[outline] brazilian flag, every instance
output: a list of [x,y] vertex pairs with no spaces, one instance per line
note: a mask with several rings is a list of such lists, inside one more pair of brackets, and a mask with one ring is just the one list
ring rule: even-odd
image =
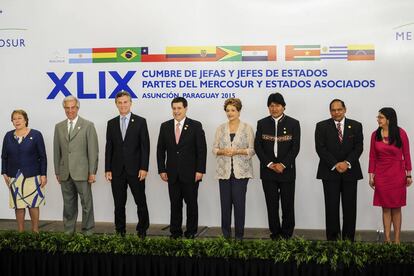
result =
[[141,47],[130,47],[128,48],[117,48],[117,62],[141,62]]

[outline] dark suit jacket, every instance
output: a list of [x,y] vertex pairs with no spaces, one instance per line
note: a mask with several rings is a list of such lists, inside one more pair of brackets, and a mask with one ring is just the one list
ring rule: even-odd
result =
[[47,161],[44,141],[41,133],[35,129],[32,128],[20,145],[14,137],[14,130],[7,132],[3,140],[2,153],[1,157],[2,159],[2,166],[1,173],[9,176],[10,177],[15,177],[19,168],[25,177],[30,177],[38,175],[47,175]]
[[206,167],[206,155],[207,149],[205,135],[200,122],[187,118],[186,119],[181,134],[180,139],[178,144],[176,144],[175,137],[175,132],[174,119],[165,122],[161,124],[157,147],[157,154],[158,172],[162,173],[166,172],[168,176],[169,182],[175,182],[178,178],[182,181],[189,183],[194,182],[196,172],[205,173]]
[[[359,158],[363,151],[363,138],[362,125],[357,121],[345,118],[343,136],[343,142],[339,143],[338,132],[335,123],[333,119],[328,119],[317,123],[315,133],[315,139],[316,151],[320,158],[317,174],[317,179],[330,180],[338,180],[342,177],[351,180],[358,180],[363,178],[359,160]],[[345,173],[341,174],[336,170],[332,170],[336,163],[347,160],[351,165],[351,169],[347,170]]]
[[[275,124],[274,119],[270,116],[264,118],[258,121],[255,139],[255,150],[260,162],[260,173],[261,179],[265,180],[288,181],[294,181],[296,176],[295,159],[299,152],[300,146],[300,126],[299,121],[283,114],[283,118],[279,119],[277,133],[277,137],[275,137]],[[282,174],[277,173],[267,167],[270,162],[277,163],[281,163],[286,167]],[[278,139],[278,156],[275,158],[274,147],[275,139]]]
[[106,135],[105,166],[105,172],[111,171],[113,175],[120,175],[124,167],[128,175],[138,175],[139,170],[144,170],[148,172],[150,144],[147,124],[145,119],[135,114],[131,114],[124,141],[122,140],[122,136],[120,128],[120,115],[108,121]]

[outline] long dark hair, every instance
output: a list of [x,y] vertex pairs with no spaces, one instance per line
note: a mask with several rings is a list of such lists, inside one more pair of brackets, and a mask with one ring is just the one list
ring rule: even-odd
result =
[[[400,134],[396,113],[394,109],[390,107],[384,107],[379,110],[379,114],[380,113],[385,116],[385,117],[389,122],[389,131],[388,129],[389,136],[388,140],[390,145],[394,143],[396,147],[401,148],[402,144]],[[381,132],[382,128],[380,127],[379,126],[376,132],[376,140],[380,142],[383,138]]]

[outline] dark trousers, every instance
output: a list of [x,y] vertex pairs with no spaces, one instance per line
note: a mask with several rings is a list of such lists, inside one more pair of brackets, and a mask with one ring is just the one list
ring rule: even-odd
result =
[[222,179],[219,180],[220,195],[221,209],[221,227],[224,238],[231,238],[231,222],[232,208],[234,205],[235,237],[237,239],[242,239],[244,234],[245,214],[245,206],[248,178],[238,179],[232,177],[226,180]]
[[136,175],[128,175],[124,169],[120,176],[113,176],[111,183],[113,198],[114,198],[115,212],[114,210],[115,220],[115,228],[117,233],[122,234],[126,233],[126,224],[125,207],[127,199],[127,188],[129,184],[129,186],[135,202],[137,206],[138,223],[135,230],[139,233],[145,233],[149,226],[149,217],[147,205],[146,201],[145,188],[145,181],[139,181],[138,176],[138,171]]
[[[295,224],[294,205],[295,185],[295,181],[289,182],[285,182],[266,180],[262,179],[262,183],[264,191],[266,202],[268,214],[268,221],[272,239],[284,238],[286,239],[292,236]],[[279,197],[281,202],[282,212],[282,225],[280,224],[279,213]]]
[[198,227],[198,204],[197,200],[199,183],[195,182],[190,183],[182,182],[178,177],[175,182],[168,182],[168,186],[170,201],[171,212],[170,219],[170,231],[173,238],[181,237],[183,233],[182,228],[182,218],[183,200],[185,201],[187,213],[186,230],[184,234],[187,237],[193,237],[197,233]]
[[337,181],[327,180],[323,180],[323,184],[325,201],[326,232],[327,240],[334,240],[341,239],[340,222],[340,211],[339,213],[340,200],[342,200],[343,228],[342,226],[342,239],[354,240],[356,223],[356,210],[357,188],[357,180],[349,181],[342,180],[335,180]]

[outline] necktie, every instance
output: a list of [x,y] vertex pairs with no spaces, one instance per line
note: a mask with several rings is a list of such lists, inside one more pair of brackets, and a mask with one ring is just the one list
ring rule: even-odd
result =
[[68,136],[69,140],[70,140],[73,130],[73,121],[70,121],[69,124],[69,129]]
[[337,127],[338,133],[339,142],[342,143],[343,141],[343,135],[341,129],[341,123],[337,123]]
[[180,123],[177,123],[176,126],[175,130],[175,134],[176,144],[180,143],[179,142],[181,132],[180,131]]
[[126,118],[125,116],[121,118],[122,123],[121,124],[121,131],[123,141],[125,139],[126,131]]

